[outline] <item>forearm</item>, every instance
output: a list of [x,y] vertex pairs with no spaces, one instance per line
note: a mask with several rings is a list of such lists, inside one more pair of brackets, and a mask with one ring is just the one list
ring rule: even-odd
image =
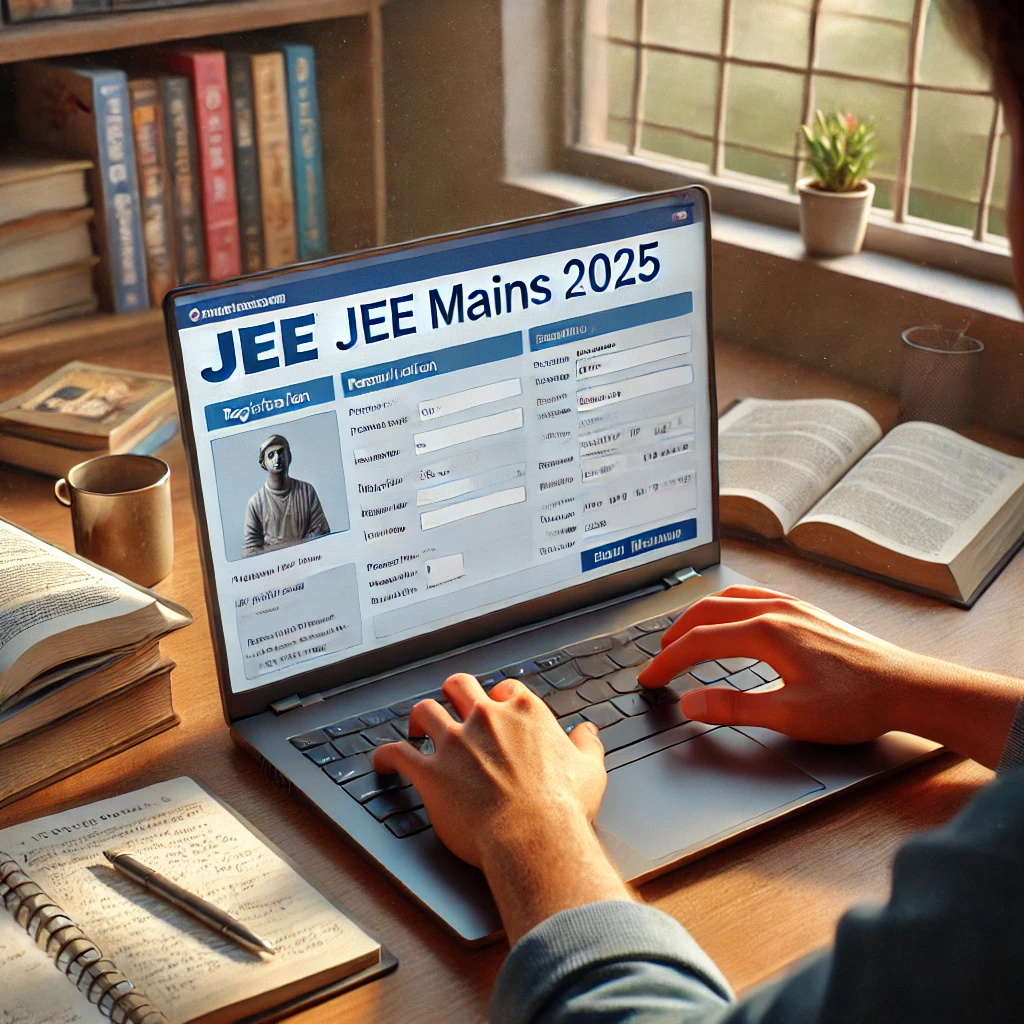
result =
[[1004,747],[1018,704],[1024,697],[1024,680],[968,668],[932,658],[912,656],[897,664],[888,683],[891,728],[915,734],[937,742],[990,768],[996,767]]

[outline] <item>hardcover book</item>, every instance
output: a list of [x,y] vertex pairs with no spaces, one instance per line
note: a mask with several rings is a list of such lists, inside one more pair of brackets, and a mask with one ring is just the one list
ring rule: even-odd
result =
[[231,125],[231,107],[224,51],[201,49],[167,49],[154,50],[154,60],[168,70],[188,76],[192,83],[200,172],[205,241],[209,280],[217,281],[241,274],[241,253]]
[[251,67],[258,153],[265,264],[270,269],[294,263],[298,260],[294,188],[291,157],[288,105],[284,57],[279,51],[251,54]]
[[95,256],[81,262],[19,278],[0,284],[0,336],[7,335],[51,323],[84,315],[96,311],[98,304],[94,284],[94,272],[99,261]]
[[97,285],[103,307],[116,313],[146,309],[149,302],[135,153],[127,78],[123,71],[43,62],[26,62],[16,65],[16,121],[21,138],[63,155],[89,158],[94,164],[89,178],[96,212],[95,231],[99,257]]
[[4,8],[7,22],[14,23],[71,16],[109,10],[113,0],[4,0]]
[[92,167],[91,160],[67,159],[27,152],[23,153],[9,153],[0,158],[0,225],[48,213],[81,209],[90,205],[86,182],[86,174]]
[[201,189],[191,84],[185,76],[165,75],[159,77],[164,138],[169,171],[172,218],[179,280],[181,284],[197,284],[208,280],[208,275],[201,205]]
[[91,230],[93,212],[90,208],[41,214],[0,226],[0,282],[6,282],[70,265],[90,262],[93,256]]
[[299,259],[305,261],[320,258],[329,254],[321,143],[321,136],[314,47],[300,44],[284,44],[282,48],[286,64],[291,134],[292,157],[295,188]]
[[243,271],[248,274],[264,268],[263,229],[253,95],[253,85],[250,58],[247,53],[227,53],[227,59],[233,118],[233,134],[242,252]]
[[155,78],[132,78],[129,83],[143,222],[143,234],[146,250],[150,304],[158,309],[166,293],[177,284],[177,270],[173,247],[173,231],[170,212],[168,170],[163,134],[159,92]]

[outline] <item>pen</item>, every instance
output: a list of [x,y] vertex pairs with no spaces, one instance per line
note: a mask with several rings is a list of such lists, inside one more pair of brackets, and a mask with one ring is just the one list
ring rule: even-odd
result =
[[274,954],[276,950],[270,942],[256,935],[244,925],[219,908],[179,886],[120,850],[104,850],[104,856],[117,871],[169,903],[184,911],[219,934],[232,940],[244,948],[253,952]]

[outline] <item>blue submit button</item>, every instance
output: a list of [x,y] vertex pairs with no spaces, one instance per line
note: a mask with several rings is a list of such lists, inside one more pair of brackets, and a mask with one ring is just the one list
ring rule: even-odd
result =
[[639,556],[656,549],[695,539],[697,534],[697,521],[695,517],[687,520],[670,524],[580,552],[582,571],[587,572],[618,561]]

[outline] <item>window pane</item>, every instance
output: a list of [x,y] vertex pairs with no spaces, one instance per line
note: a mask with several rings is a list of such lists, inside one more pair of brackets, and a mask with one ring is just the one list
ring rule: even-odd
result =
[[689,136],[680,132],[646,125],[642,131],[641,146],[644,150],[696,163],[709,167],[712,159],[713,147],[710,141]]
[[[854,113],[858,118],[873,123],[877,136],[877,155],[873,172],[884,178],[895,179],[899,174],[900,154],[906,95],[904,89],[877,84],[816,76],[814,80],[814,106],[828,111],[834,107]],[[882,208],[892,208],[888,190],[877,188],[874,204]]]
[[644,119],[661,126],[684,128],[710,136],[713,132],[719,76],[719,66],[714,60],[650,51],[647,56],[647,75],[644,108]]
[[886,2],[884,12],[878,10],[882,5],[876,0],[823,0],[818,25],[816,66],[833,70],[872,76],[903,82],[907,81],[911,31],[909,27],[914,5],[904,2]]
[[725,163],[729,170],[759,177],[787,184],[791,182],[793,174],[793,161],[784,157],[772,156],[740,149],[732,146],[725,146]]
[[636,40],[636,8],[637,0],[608,0],[608,32],[610,36],[631,40]]
[[929,84],[981,89],[988,90],[991,86],[991,75],[985,65],[958,37],[948,25],[940,9],[933,2],[928,9],[919,81]]
[[919,94],[917,132],[913,157],[912,177],[908,211],[911,215],[970,228],[974,226],[976,206],[981,194],[988,138],[994,103],[992,98],[930,92]]
[[725,138],[730,142],[766,149],[776,153],[789,155],[794,153],[797,131],[803,108],[803,74],[733,65],[729,72]]
[[723,0],[647,0],[646,39],[651,42],[678,47],[682,49],[704,51],[717,54],[721,51],[722,12]]
[[1006,215],[1005,211],[1008,194],[1012,153],[1012,140],[1008,134],[1003,134],[999,140],[991,206],[989,214],[988,233],[1006,237]]
[[607,142],[620,146],[624,146],[628,149],[631,143],[632,137],[632,121],[609,117],[606,129],[606,138]]
[[636,55],[635,49],[629,45],[610,43],[608,55],[608,110],[610,117],[632,119],[632,110]]
[[808,57],[810,13],[813,0],[733,0],[732,31],[732,54],[739,57],[806,68]]

